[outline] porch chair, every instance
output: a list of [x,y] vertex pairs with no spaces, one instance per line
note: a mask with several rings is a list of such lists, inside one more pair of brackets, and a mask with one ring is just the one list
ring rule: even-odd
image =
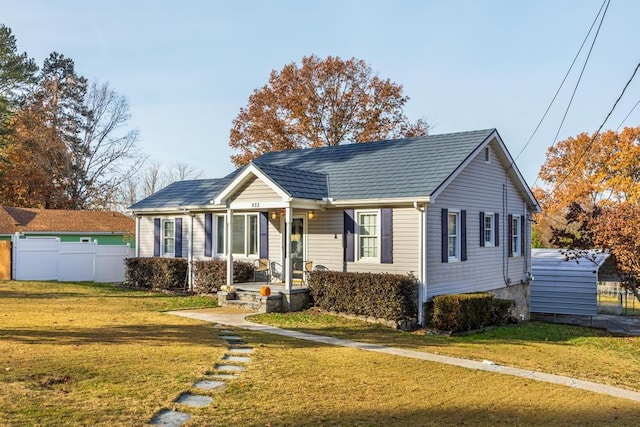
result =
[[300,274],[301,276],[301,281],[304,285],[306,282],[306,275],[312,271],[313,269],[313,262],[311,261],[299,261],[294,264],[293,269],[293,274]]
[[259,258],[254,261],[254,278],[253,282],[256,283],[256,276],[258,272],[265,274],[267,283],[270,283],[271,274],[270,273],[270,262],[268,258]]

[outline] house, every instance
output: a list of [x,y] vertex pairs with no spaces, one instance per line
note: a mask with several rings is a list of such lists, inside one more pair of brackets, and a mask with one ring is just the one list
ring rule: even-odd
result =
[[21,238],[42,238],[57,237],[62,242],[95,242],[101,245],[127,245],[134,246],[135,224],[134,219],[118,212],[102,211],[62,210],[27,208],[0,206],[0,240],[10,240],[17,232]]
[[[339,271],[413,273],[421,282],[419,300],[424,301],[441,294],[485,291],[516,300],[523,316],[528,316],[528,284],[531,270],[530,217],[539,207],[496,129],[475,131],[355,144],[268,153],[221,179],[199,180],[177,182],[130,207],[136,218],[137,256],[185,257],[190,260],[219,258],[249,260],[268,258],[274,267],[274,280],[284,282],[283,294],[293,302],[294,267],[304,261]],[[232,284],[233,278],[229,262],[227,280]]]

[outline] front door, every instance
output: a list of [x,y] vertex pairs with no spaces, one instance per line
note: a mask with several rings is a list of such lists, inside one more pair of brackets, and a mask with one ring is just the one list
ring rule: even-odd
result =
[[[291,246],[291,262],[294,270],[304,270],[305,250],[304,218],[294,218],[292,221]],[[293,278],[300,279],[302,278],[298,275],[297,275]]]

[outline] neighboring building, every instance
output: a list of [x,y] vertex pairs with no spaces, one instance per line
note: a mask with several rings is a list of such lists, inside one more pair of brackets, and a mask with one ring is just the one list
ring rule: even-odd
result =
[[121,213],[108,211],[63,210],[24,208],[0,206],[0,240],[10,240],[15,233],[19,233],[21,238],[36,238],[57,237],[62,242],[96,242],[100,245],[126,245],[135,246],[135,220]]
[[[163,256],[196,259],[228,258],[246,260],[268,258],[274,266],[274,279],[284,282],[284,293],[293,292],[293,267],[304,260],[338,271],[413,273],[421,282],[421,302],[440,294],[486,291],[518,300],[522,314],[528,315],[528,284],[531,269],[530,214],[540,208],[495,128],[476,131],[356,144],[268,153],[221,179],[184,181],[175,183],[130,207],[136,217],[137,254],[144,257]],[[232,283],[232,272],[229,268],[227,282]]]

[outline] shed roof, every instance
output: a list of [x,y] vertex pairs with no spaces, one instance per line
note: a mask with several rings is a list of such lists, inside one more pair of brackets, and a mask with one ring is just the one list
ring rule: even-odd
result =
[[567,260],[565,255],[563,254],[564,250],[560,249],[532,249],[532,269],[540,268],[570,271],[590,271],[597,270],[604,265],[611,254],[596,250],[588,250],[586,256],[575,259]]

